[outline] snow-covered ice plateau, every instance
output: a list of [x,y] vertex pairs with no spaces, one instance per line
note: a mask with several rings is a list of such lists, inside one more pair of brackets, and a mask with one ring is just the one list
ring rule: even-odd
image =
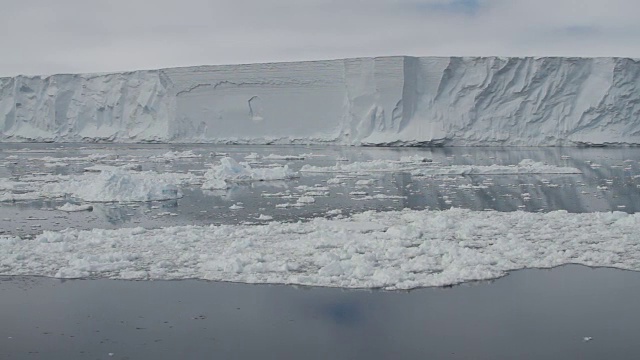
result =
[[497,145],[520,146],[603,145],[640,145],[640,94],[638,82],[640,61],[627,58],[574,58],[552,57],[522,58],[487,57],[418,57],[398,56],[303,62],[191,67],[107,74],[73,74],[0,78],[0,140],[4,141],[113,142],[191,142],[264,144],[281,143],[330,143],[354,145]]

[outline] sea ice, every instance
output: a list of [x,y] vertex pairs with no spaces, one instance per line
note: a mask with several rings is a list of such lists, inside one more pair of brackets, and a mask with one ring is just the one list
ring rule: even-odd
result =
[[340,219],[315,218],[305,222],[288,223],[272,222],[262,225],[224,225],[167,227],[156,229],[139,228],[45,231],[34,238],[23,238],[16,236],[0,236],[0,275],[39,275],[63,278],[92,277],[119,279],[182,279],[191,278],[252,283],[277,283],[356,288],[409,289],[417,287],[449,285],[467,281],[497,278],[513,270],[527,268],[547,268],[569,263],[640,270],[640,215],[618,212],[577,214],[560,211],[545,213],[478,211],[452,209],[444,211],[410,210],[384,212],[370,211]]
[[228,157],[220,158],[220,164],[214,166],[204,174],[205,181],[202,187],[209,190],[214,189],[227,189],[231,183],[236,183],[260,181],[283,180],[294,178],[298,175],[293,171],[289,169],[287,165],[268,168],[252,168],[249,164],[243,165],[239,164],[232,158]]
[[0,194],[0,201],[9,201],[32,200],[47,198],[59,198],[67,196],[80,200],[92,202],[130,202],[177,199],[183,196],[178,186],[201,183],[201,178],[189,173],[165,173],[132,171],[117,167],[103,166],[90,167],[92,171],[77,175],[33,175],[20,177],[20,181],[15,182],[5,179],[0,182],[0,187],[12,190]]
[[87,204],[83,205],[79,205],[73,204],[67,202],[63,205],[57,208],[57,210],[68,212],[89,211],[93,210],[93,206]]
[[[497,175],[520,174],[579,174],[582,172],[576,168],[566,167],[562,167],[536,162],[530,159],[525,159],[516,165],[499,165],[495,164],[486,166],[476,165],[445,165],[419,160],[422,158],[410,157],[400,161],[390,160],[375,160],[364,162],[355,162],[346,164],[337,162],[335,166],[322,167],[309,165],[304,165],[300,171],[310,173],[338,173],[361,174],[380,172],[409,172],[413,175],[418,176],[441,175]],[[335,183],[340,180],[336,180],[330,179],[331,183]],[[406,161],[410,159],[414,161]]]
[[416,176],[435,175],[499,175],[522,174],[581,174],[582,172],[576,168],[556,166],[534,161],[530,159],[525,159],[516,165],[499,165],[495,164],[487,166],[471,165],[461,165],[441,166],[430,168],[423,168],[412,170],[411,174]]

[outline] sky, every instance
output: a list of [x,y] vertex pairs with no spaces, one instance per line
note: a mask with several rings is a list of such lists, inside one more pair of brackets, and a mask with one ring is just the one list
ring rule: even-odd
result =
[[0,9],[0,76],[88,72],[107,72],[198,65],[310,60],[394,55],[437,56],[604,56],[640,57],[640,1],[636,0],[260,0],[113,0],[105,1],[83,0],[3,0]]

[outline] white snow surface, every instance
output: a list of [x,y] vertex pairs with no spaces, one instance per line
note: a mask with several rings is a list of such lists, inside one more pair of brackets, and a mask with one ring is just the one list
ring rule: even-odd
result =
[[634,270],[640,270],[640,215],[619,212],[574,214],[561,211],[545,213],[479,211],[453,209],[444,211],[422,211],[366,212],[342,219],[315,218],[307,222],[287,223],[273,222],[261,225],[225,225],[168,227],[150,230],[141,228],[46,231],[32,239],[0,235],[0,275],[39,275],[63,278],[92,277],[119,279],[182,279],[191,278],[252,283],[277,283],[354,288],[408,289],[418,287],[448,285],[468,281],[498,278],[511,270],[527,268],[547,268],[570,263]]
[[355,145],[508,145],[512,146],[601,145],[640,145],[640,82],[640,60],[625,58],[574,58],[552,57],[524,58],[494,57],[418,57],[399,56],[302,62],[190,67],[107,74],[70,74],[46,76],[0,78],[0,141],[51,141],[66,142],[89,141],[145,142],[286,143],[331,143]]

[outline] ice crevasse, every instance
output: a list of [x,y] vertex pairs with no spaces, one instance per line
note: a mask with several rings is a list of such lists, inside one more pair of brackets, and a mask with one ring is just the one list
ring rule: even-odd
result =
[[639,145],[640,139],[640,61],[627,58],[588,58],[418,57],[398,56],[301,62],[189,67],[104,74],[67,74],[47,76],[23,76],[0,78],[0,141],[42,141],[75,142],[79,141],[237,143],[259,144],[280,143],[330,143],[354,145],[523,146]]

